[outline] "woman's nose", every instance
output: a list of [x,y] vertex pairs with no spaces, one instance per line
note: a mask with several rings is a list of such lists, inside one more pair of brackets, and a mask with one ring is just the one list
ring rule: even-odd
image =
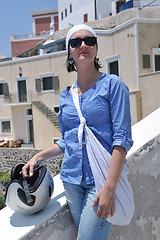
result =
[[85,46],[86,48],[86,45],[84,41],[82,40],[81,46],[79,47],[81,47]]

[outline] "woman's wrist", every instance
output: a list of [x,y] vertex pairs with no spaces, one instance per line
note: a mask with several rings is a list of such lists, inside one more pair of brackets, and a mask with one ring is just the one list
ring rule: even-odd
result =
[[116,190],[117,182],[112,180],[108,180],[108,178],[105,183],[104,187],[109,190],[114,191]]

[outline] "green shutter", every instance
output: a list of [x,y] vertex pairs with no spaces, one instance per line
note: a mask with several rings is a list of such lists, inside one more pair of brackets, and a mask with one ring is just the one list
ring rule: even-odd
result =
[[150,68],[150,55],[142,55],[143,61],[143,68]]
[[9,90],[8,83],[3,83],[3,93],[5,96],[9,95]]
[[53,88],[54,90],[58,90],[59,88],[59,80],[58,76],[54,76],[53,79]]
[[35,79],[36,89],[37,92],[41,92],[42,88],[41,81],[40,77],[39,79]]

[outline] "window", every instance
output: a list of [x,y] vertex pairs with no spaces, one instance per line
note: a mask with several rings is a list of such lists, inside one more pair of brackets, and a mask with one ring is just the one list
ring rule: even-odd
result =
[[52,145],[53,145],[60,139],[58,138],[57,138],[53,137],[52,140]]
[[150,55],[143,54],[145,55],[142,55],[143,64],[143,68],[150,68]]
[[61,20],[63,20],[63,12],[61,12]]
[[26,117],[28,117],[32,116],[32,109],[31,108],[27,108],[26,111]]
[[153,71],[160,71],[160,49],[158,48],[153,48],[152,51],[153,67]]
[[0,96],[3,95],[3,83],[0,82]]
[[118,76],[119,76],[118,63],[118,61],[113,61],[115,62],[110,62],[109,64],[110,74],[114,74]]
[[45,92],[49,91],[58,90],[59,88],[59,80],[58,76],[53,76],[53,74],[44,74],[46,75],[41,75],[40,78],[36,79],[35,78],[35,83],[36,91],[39,92]]
[[107,64],[107,70],[108,74],[114,74],[118,76],[120,76],[120,73],[119,68],[120,70],[119,63],[119,56],[116,56],[109,58],[106,60]]
[[9,120],[1,120],[1,134],[11,134],[11,121]]
[[88,22],[88,14],[84,14],[84,22]]
[[65,9],[65,17],[67,17],[67,9]]
[[48,77],[46,77],[42,78],[43,89],[44,91],[47,90],[52,90],[53,88],[53,83],[52,76]]
[[18,78],[16,79],[17,81],[17,89],[18,93],[17,91],[18,97],[18,101],[21,102],[27,102],[27,82],[25,78]]
[[160,71],[160,55],[155,55],[155,71]]
[[72,13],[72,4],[70,4],[70,13]]
[[55,106],[53,109],[55,113],[58,113],[59,111],[59,106]]

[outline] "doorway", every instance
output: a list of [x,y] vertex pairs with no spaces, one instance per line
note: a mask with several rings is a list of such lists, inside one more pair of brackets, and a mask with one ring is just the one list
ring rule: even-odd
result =
[[18,101],[21,102],[27,102],[27,93],[26,80],[19,80],[17,81],[18,95]]
[[33,143],[34,139],[33,134],[33,123],[32,119],[27,119],[27,143]]

